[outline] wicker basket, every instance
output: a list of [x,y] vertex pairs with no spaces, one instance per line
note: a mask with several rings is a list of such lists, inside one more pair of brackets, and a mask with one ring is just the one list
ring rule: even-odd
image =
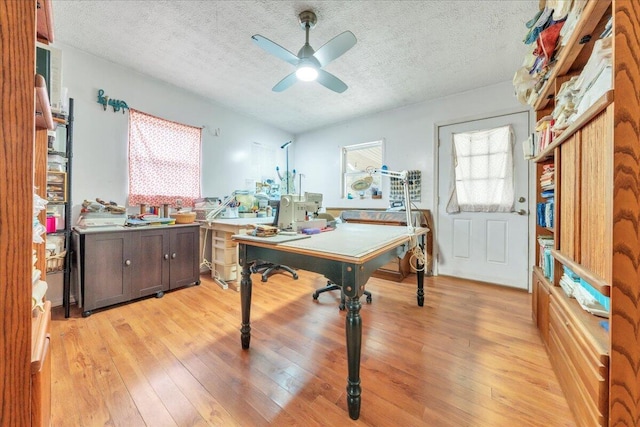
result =
[[179,213],[171,214],[171,218],[175,218],[175,223],[178,224],[187,224],[192,223],[195,221],[196,217],[196,212],[186,212],[182,213]]
[[64,268],[64,263],[65,259],[66,251],[62,251],[64,252],[51,256],[47,256],[46,261],[46,271],[51,272],[62,271]]

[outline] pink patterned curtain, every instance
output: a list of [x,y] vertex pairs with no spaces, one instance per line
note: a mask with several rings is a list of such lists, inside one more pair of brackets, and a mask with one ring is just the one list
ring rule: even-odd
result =
[[185,125],[155,117],[130,108],[129,121],[129,205],[146,204],[150,205],[175,204],[176,199],[181,199],[184,206],[193,206],[194,199],[200,198],[201,133],[201,128]]

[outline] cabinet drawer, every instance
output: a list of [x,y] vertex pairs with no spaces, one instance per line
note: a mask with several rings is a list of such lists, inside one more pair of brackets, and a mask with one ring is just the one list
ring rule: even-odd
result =
[[213,259],[216,263],[223,264],[231,264],[236,263],[237,255],[237,249],[233,247],[231,248],[221,248],[217,246],[213,248],[214,254]]
[[59,172],[47,171],[47,200],[51,202],[66,202],[66,194],[67,184],[66,180],[67,176],[65,172]]
[[[550,306],[550,352],[562,384],[567,390],[567,399],[575,412],[579,412],[580,407],[585,407],[588,411],[590,422],[584,425],[603,425],[607,411],[608,377],[605,372],[607,368],[599,359],[604,356],[597,353],[590,345],[575,323],[559,305],[552,299]],[[599,422],[594,424],[595,419]]]
[[559,338],[552,323],[549,333],[549,353],[552,364],[578,426],[584,427],[601,426],[606,426],[606,419],[600,412],[595,404],[588,395],[576,371],[575,367],[572,363],[561,338]]

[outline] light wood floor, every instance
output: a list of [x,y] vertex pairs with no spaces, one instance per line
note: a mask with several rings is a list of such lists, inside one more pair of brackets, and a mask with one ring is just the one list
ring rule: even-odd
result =
[[338,310],[338,292],[324,294],[314,303],[310,293],[325,283],[321,276],[301,271],[299,281],[277,274],[264,283],[254,274],[251,350],[243,352],[240,345],[240,300],[238,292],[221,289],[204,275],[202,285],[171,292],[160,299],[148,299],[96,313],[85,319],[77,313],[65,320],[59,307],[54,310],[52,330],[52,426],[316,426],[532,426],[575,426],[532,319],[529,293],[444,277],[428,278],[425,307],[416,306],[414,275],[401,284],[372,278],[367,287],[373,294],[373,304],[363,304],[362,391],[361,417],[356,423],[347,416],[345,392],[347,372],[343,313]]

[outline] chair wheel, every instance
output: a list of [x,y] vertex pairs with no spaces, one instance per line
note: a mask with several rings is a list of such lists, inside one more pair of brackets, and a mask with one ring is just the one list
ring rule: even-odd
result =
[[298,279],[298,275],[297,273],[293,273],[292,275],[294,280],[297,280]]
[[370,304],[372,303],[372,295],[371,297],[370,295],[366,297],[366,302]]
[[339,310],[342,311],[346,310],[345,309],[345,304],[343,303],[342,302],[339,306]]
[[312,295],[313,300],[318,300],[319,294],[316,292],[315,291]]

